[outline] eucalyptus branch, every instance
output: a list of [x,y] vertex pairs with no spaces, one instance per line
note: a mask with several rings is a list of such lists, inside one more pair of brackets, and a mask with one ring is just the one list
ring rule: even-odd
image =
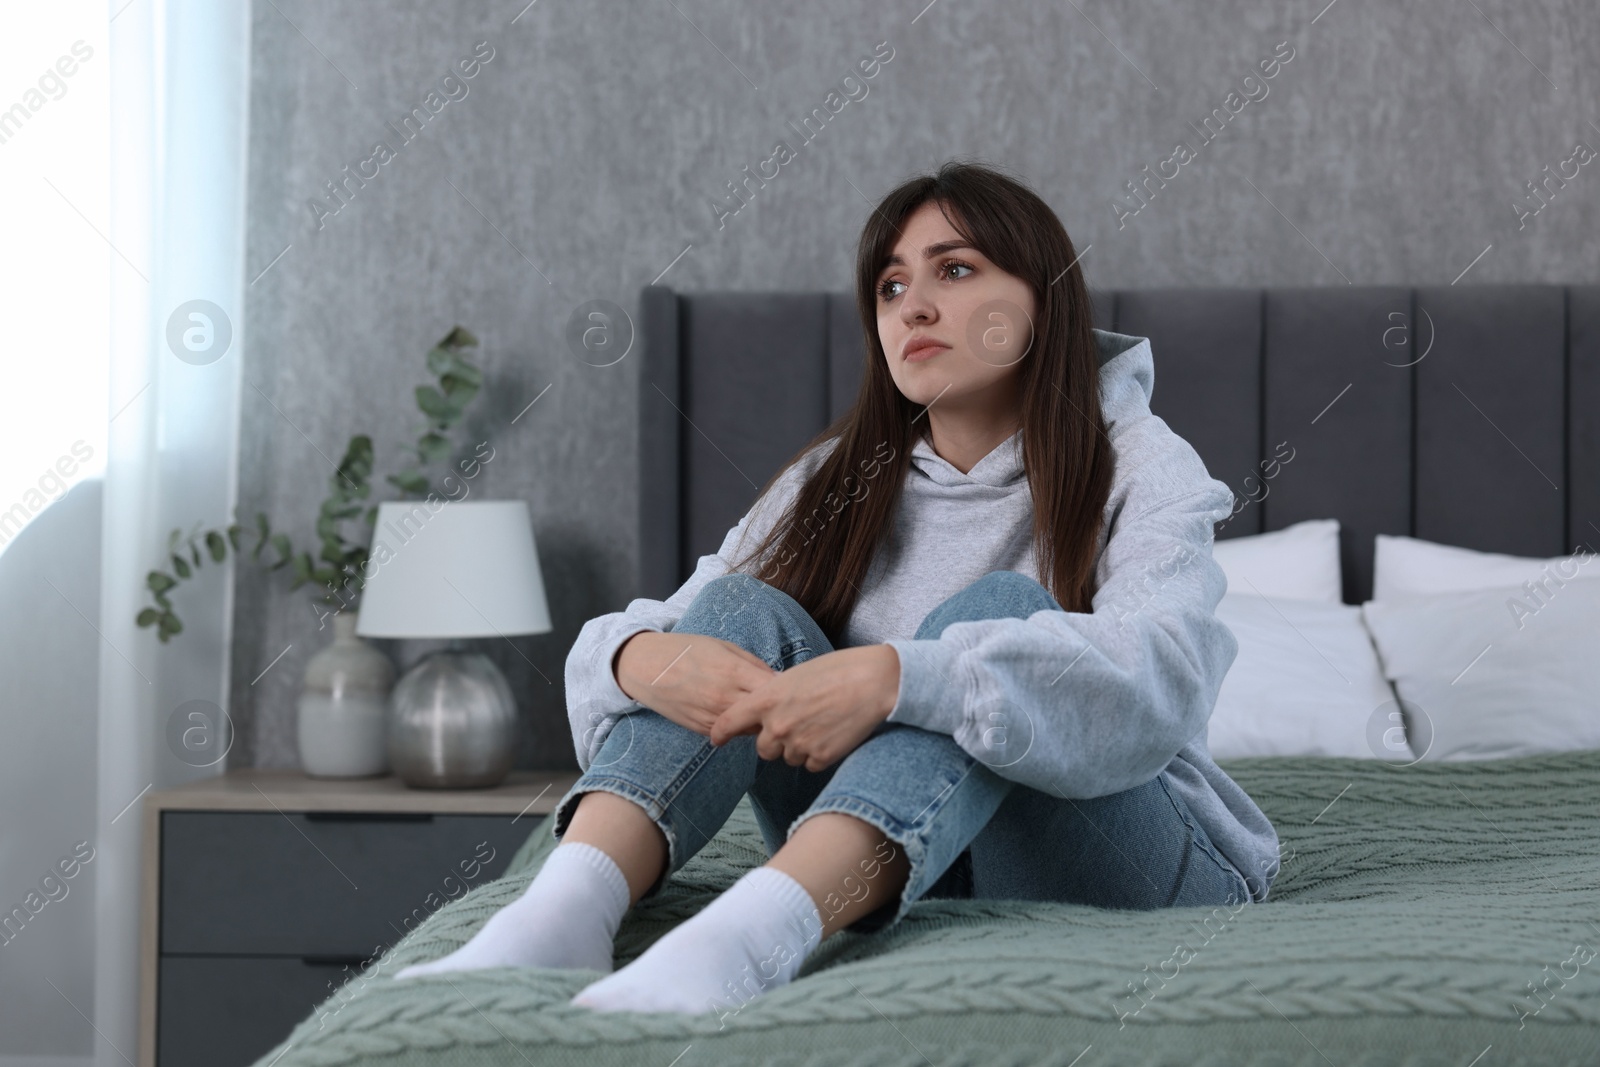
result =
[[[290,590],[315,582],[323,591],[317,598],[324,604],[348,606],[348,600],[340,595],[353,587],[359,594],[377,512],[377,503],[369,503],[375,451],[369,435],[352,435],[339,465],[329,479],[327,497],[321,502],[314,528],[321,549],[314,558],[310,550],[296,551],[287,533],[273,530],[265,513],[258,513],[253,531],[257,538],[249,559],[260,563],[263,550],[270,545],[277,558],[265,566],[274,571],[289,567],[294,575]],[[479,342],[468,330],[457,325],[427,353],[427,365],[438,384],[419,386],[415,392],[417,406],[429,422],[415,448],[415,460],[398,474],[387,475],[387,481],[401,490],[403,499],[427,493],[431,484],[423,470],[450,458],[450,434],[482,387],[482,372],[461,353]],[[145,580],[155,606],[142,608],[135,619],[138,627],[154,627],[162,644],[183,630],[168,594],[202,567],[202,545],[214,563],[223,563],[230,548],[238,558],[243,530],[237,521],[222,530],[203,530],[200,522],[186,534],[175,528],[168,537],[169,570],[151,570]],[[344,523],[359,519],[363,528],[347,538]]]
[[429,420],[427,427],[416,443],[416,462],[398,475],[388,475],[388,481],[400,489],[405,499],[426,494],[430,487],[429,481],[419,468],[446,462],[450,459],[451,443],[448,435],[479,391],[482,383],[482,372],[461,353],[463,348],[477,346],[478,340],[468,331],[458,325],[427,354],[427,366],[438,379],[438,386],[426,385],[417,387],[415,394],[418,407]]

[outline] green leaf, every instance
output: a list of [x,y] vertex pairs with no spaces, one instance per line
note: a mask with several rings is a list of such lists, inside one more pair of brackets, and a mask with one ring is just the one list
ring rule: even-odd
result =
[[482,371],[463,356],[457,355],[453,358],[449,373],[473,384],[478,385],[482,383]]
[[330,479],[330,492],[335,495],[352,492],[365,496],[364,487],[371,475],[373,460],[372,440],[366,435],[354,435],[350,439],[337,471]]
[[278,533],[271,536],[270,541],[273,547],[279,554],[281,563],[288,560],[293,554],[292,546],[288,537],[282,533]]
[[450,443],[448,438],[436,432],[429,432],[420,438],[418,442],[418,454],[423,463],[438,463],[447,461],[450,454]]
[[174,552],[181,536],[181,529],[175,527],[169,534],[167,545],[167,549],[169,553]]
[[142,628],[154,625],[161,617],[162,613],[153,608],[145,608],[138,613],[136,620],[136,625]]
[[421,494],[426,493],[429,487],[429,481],[413,468],[399,474],[387,476],[389,481],[406,492]]
[[190,566],[187,561],[180,556],[175,554],[171,558],[174,569],[179,579],[188,579],[191,575],[192,571]]
[[239,541],[241,534],[241,527],[236,523],[229,526],[227,530],[227,535],[228,541],[236,555],[240,551]]
[[478,345],[478,339],[471,333],[463,327],[457,325],[438,343],[438,347],[449,348],[455,348]]
[[197,568],[201,566],[202,562],[199,544],[191,541],[190,545],[193,564]]
[[341,466],[354,469],[360,469],[370,473],[373,457],[373,446],[370,436],[363,434],[352,435],[348,443],[345,454],[341,462]]
[[259,561],[262,550],[269,542],[271,534],[269,525],[265,513],[258,513],[256,522],[257,542],[251,554],[252,561]]
[[159,634],[169,636],[182,632],[183,626],[175,614],[168,612],[159,619]]
[[313,564],[309,553],[303,552],[293,558],[293,568],[297,581],[297,585],[309,580],[313,570]]
[[454,366],[455,358],[451,351],[442,347],[435,347],[427,353],[426,362],[429,371],[437,377],[445,374]]
[[453,418],[457,413],[455,408],[438,390],[431,386],[418,386],[415,391],[417,405],[424,414],[435,419]]
[[163,593],[177,585],[177,581],[163,572],[157,571],[150,571],[147,576],[147,587],[153,592],[157,594]]
[[454,374],[450,374],[441,379],[441,384],[445,390],[445,395],[448,402],[456,408],[458,417],[467,405],[479,391],[479,385]]
[[365,520],[366,525],[371,526],[375,525],[376,518],[378,511],[378,506],[374,505],[369,507],[366,513]]

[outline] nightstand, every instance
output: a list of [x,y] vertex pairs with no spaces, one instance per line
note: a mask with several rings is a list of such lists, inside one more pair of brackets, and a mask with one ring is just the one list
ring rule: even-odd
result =
[[296,771],[245,769],[149,794],[144,802],[140,1001],[140,1067],[248,1067],[373,957],[386,950],[445,903],[503,874],[510,860],[577,779],[577,772],[514,772],[499,788],[474,790],[416,790],[391,777],[344,780],[311,779]]

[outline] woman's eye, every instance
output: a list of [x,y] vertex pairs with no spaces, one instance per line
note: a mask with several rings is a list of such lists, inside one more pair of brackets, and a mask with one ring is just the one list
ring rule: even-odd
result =
[[[886,279],[877,285],[876,292],[881,299],[887,300],[892,298],[895,294],[891,292],[891,287],[904,284],[896,280]],[[971,272],[975,269],[970,265],[960,261],[950,260],[941,265],[941,273],[960,269]]]

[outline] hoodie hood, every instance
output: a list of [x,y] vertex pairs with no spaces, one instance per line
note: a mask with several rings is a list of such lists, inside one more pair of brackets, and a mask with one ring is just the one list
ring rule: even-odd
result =
[[[1148,338],[1094,329],[1092,334],[1099,350],[1100,384],[1103,417],[1110,426],[1134,412],[1146,411],[1153,392],[1153,362]],[[912,468],[940,485],[977,484],[998,487],[1007,486],[1025,478],[1019,429],[985,456],[967,473],[963,473],[937,454],[926,437],[919,437],[912,448],[910,458]]]

